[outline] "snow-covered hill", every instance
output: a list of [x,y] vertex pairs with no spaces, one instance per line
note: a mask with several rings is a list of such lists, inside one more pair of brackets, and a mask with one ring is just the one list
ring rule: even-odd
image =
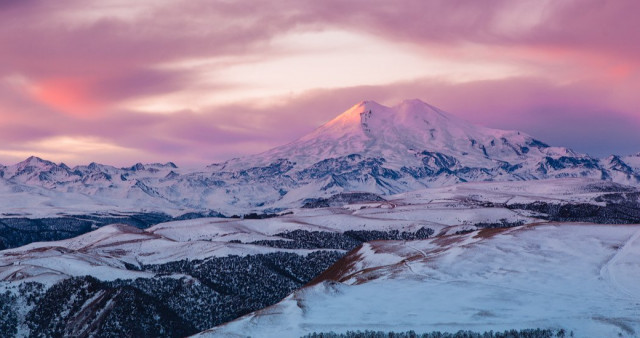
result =
[[501,229],[489,229],[471,233],[410,242],[377,242],[367,243],[341,260],[316,280],[316,284],[298,290],[276,305],[256,312],[199,335],[205,337],[259,336],[264,337],[298,337],[314,332],[345,332],[349,330],[369,330],[402,332],[412,330],[419,332],[471,330],[477,332],[532,328],[561,329],[578,337],[636,337],[640,332],[638,305],[640,298],[640,225],[624,226],[558,223]]
[[293,142],[259,154],[215,164],[194,171],[181,169],[172,163],[138,164],[123,169],[94,163],[74,168],[33,157],[17,164],[0,168],[0,196],[11,202],[0,205],[0,213],[15,215],[50,216],[60,213],[115,211],[139,212],[143,210],[161,211],[175,215],[191,211],[214,210],[228,215],[255,212],[271,212],[304,205],[305,199],[330,196],[340,192],[359,191],[388,195],[469,181],[509,181],[580,177],[608,180],[631,185],[640,185],[640,156],[633,156],[598,159],[560,147],[552,147],[521,132],[492,129],[471,124],[418,100],[407,100],[394,107],[386,107],[371,101],[361,102],[313,132]]
[[[531,223],[541,221],[528,210],[510,210],[506,204],[498,206],[482,206],[488,202],[502,203],[509,201],[551,201],[561,204],[585,202],[594,204],[597,197],[616,191],[617,187],[598,181],[577,180],[557,182],[534,186],[525,182],[513,182],[521,188],[515,194],[497,190],[496,183],[475,183],[446,188],[440,188],[393,196],[389,200],[370,202],[344,203],[336,207],[315,209],[294,209],[291,214],[265,219],[208,218],[162,223],[144,230],[120,224],[106,226],[80,236],[59,241],[39,242],[0,252],[0,280],[52,282],[75,276],[90,275],[103,280],[122,278],[153,277],[153,274],[131,270],[131,266],[162,264],[187,259],[191,260],[233,255],[263,254],[278,251],[295,252],[306,255],[310,250],[290,250],[264,245],[266,241],[291,240],[280,235],[299,230],[310,232],[341,233],[348,231],[394,231],[415,232],[422,228],[434,229],[434,233],[474,228],[474,224],[507,222],[514,223]],[[544,194],[555,186],[556,197],[551,199]]]

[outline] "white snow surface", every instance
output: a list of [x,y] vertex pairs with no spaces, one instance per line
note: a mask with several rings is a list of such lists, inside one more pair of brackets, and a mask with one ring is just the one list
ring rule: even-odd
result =
[[640,264],[640,225],[546,224],[496,230],[490,230],[418,241],[373,242],[345,258],[339,274],[330,280],[298,290],[279,303],[203,333],[207,337],[296,337],[313,332],[344,332],[348,330],[414,331],[419,332],[468,330],[479,331],[536,328],[564,329],[568,332],[573,331],[576,337],[633,337],[640,334]]

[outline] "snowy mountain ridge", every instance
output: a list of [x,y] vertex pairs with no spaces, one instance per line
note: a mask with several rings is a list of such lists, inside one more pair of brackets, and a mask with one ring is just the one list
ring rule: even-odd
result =
[[607,180],[629,185],[640,185],[640,156],[613,156],[599,160],[563,147],[552,147],[522,132],[493,129],[471,124],[419,100],[407,100],[394,107],[387,107],[372,101],[362,101],[309,134],[293,142],[262,153],[211,165],[199,170],[184,170],[171,163],[136,164],[130,167],[121,168],[95,163],[73,167],[33,157],[14,165],[0,167],[0,194],[13,202],[3,205],[0,214],[32,215],[34,209],[48,216],[59,212],[89,211],[124,211],[157,210],[173,214],[204,210],[214,210],[227,214],[254,212],[271,212],[302,206],[307,199],[330,196],[342,192],[359,191],[387,195],[471,181],[512,181],[578,177]]

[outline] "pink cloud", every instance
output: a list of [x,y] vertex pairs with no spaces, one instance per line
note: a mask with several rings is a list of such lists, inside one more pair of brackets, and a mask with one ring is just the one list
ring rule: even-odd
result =
[[[500,24],[501,18],[526,14],[512,12],[514,0],[467,1],[435,0],[373,1],[285,1],[263,2],[185,1],[157,7],[152,3],[133,19],[105,15],[90,21],[88,13],[69,20],[65,16],[86,6],[84,1],[47,2],[33,1],[0,1],[0,46],[7,46],[0,53],[0,149],[25,149],[25,143],[57,136],[94,137],[119,146],[141,150],[152,160],[207,163],[267,149],[299,137],[364,98],[392,104],[404,98],[417,97],[473,121],[494,127],[521,129],[554,144],[565,145],[600,155],[611,152],[625,153],[639,151],[637,93],[639,89],[640,21],[634,18],[640,10],[640,2],[629,0],[611,1],[595,0],[552,2],[536,24],[512,31]],[[121,101],[189,89],[198,77],[197,70],[179,72],[156,66],[185,59],[227,56],[231,59],[253,55],[256,59],[275,52],[269,42],[274,38],[293,31],[336,29],[369,34],[415,46],[455,59],[470,60],[477,56],[458,48],[466,43],[482,45],[488,51],[482,57],[508,62],[535,63],[539,73],[526,77],[455,84],[431,79],[419,79],[383,85],[320,89],[290,96],[277,105],[258,107],[240,102],[220,107],[209,107],[198,113],[186,110],[167,115],[147,115],[116,108]],[[5,84],[2,79],[16,74],[27,79],[23,87]],[[573,65],[571,80],[558,75],[569,70],[555,68],[557,59]],[[89,153],[86,161],[102,161]]]
[[[436,43],[448,45],[464,42],[472,42],[486,45],[507,46],[554,47],[564,49],[579,49],[631,59],[637,58],[640,54],[640,44],[634,43],[640,39],[640,22],[634,18],[640,10],[640,3],[632,0],[609,1],[597,0],[529,3],[532,10],[518,10],[518,5],[526,3],[521,1],[501,0],[477,1],[456,1],[440,0],[430,1],[410,0],[399,3],[389,3],[385,1],[335,1],[315,3],[308,19],[314,21],[313,17],[320,17],[319,21],[326,21],[372,32],[376,34],[415,43]],[[536,16],[535,8],[541,9],[540,19],[528,26],[523,23]],[[506,19],[512,21],[511,25],[501,24]]]
[[[180,2],[158,7],[152,2],[147,3],[147,8],[133,19],[110,16],[88,19],[99,9],[80,1],[68,1],[61,3],[34,1],[17,2],[8,1],[0,9],[0,46],[11,46],[0,51],[0,78],[17,74],[27,78],[32,84],[27,90],[32,91],[35,99],[61,112],[74,113],[105,109],[118,101],[134,97],[168,93],[187,87],[195,74],[184,71],[180,73],[165,69],[160,70],[157,65],[193,58],[224,56],[264,51],[266,42],[272,37],[297,26],[297,19],[287,14],[294,11],[267,3],[245,4],[222,1]],[[73,18],[70,13],[84,11],[88,13]]]
[[[50,118],[45,105],[22,118],[5,111],[0,112],[0,118],[15,116],[11,123],[3,123],[0,138],[6,147],[20,148],[22,142],[55,136],[96,137],[122,147],[142,150],[145,156],[138,161],[174,161],[178,163],[211,163],[243,154],[251,154],[294,140],[335,116],[363,98],[393,104],[406,97],[417,97],[476,123],[492,127],[523,130],[544,141],[557,145],[568,146],[597,155],[612,153],[630,153],[640,151],[640,139],[636,132],[640,126],[640,122],[611,104],[609,98],[617,89],[578,84],[562,86],[538,79],[528,78],[507,79],[460,84],[445,83],[426,79],[379,86],[367,86],[311,91],[293,98],[280,105],[259,108],[238,104],[214,108],[207,112],[197,113],[186,111],[168,115],[151,115],[123,111],[78,120],[70,116]],[[243,124],[237,122],[253,116],[265,117],[261,125]],[[102,161],[87,154],[87,161]],[[39,114],[44,118],[33,118]]]

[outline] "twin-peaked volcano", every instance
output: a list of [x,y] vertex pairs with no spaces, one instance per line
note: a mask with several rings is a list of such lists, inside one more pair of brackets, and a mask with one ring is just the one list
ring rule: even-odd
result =
[[253,156],[245,159],[266,163],[272,162],[274,158],[286,158],[304,166],[323,159],[339,157],[355,154],[375,158],[385,158],[387,166],[397,169],[409,166],[420,165],[422,157],[420,153],[426,152],[452,157],[459,162],[461,166],[474,166],[489,167],[495,165],[496,161],[513,162],[521,162],[531,157],[558,156],[579,156],[573,152],[564,148],[551,147],[521,132],[492,129],[472,124],[419,100],[407,100],[394,107],[387,107],[372,101],[361,102],[314,131],[298,140],[257,156]]
[[261,154],[229,161],[217,168],[234,171],[249,167],[265,167],[275,163],[286,163],[286,173],[299,171],[306,172],[313,171],[313,177],[324,177],[323,173],[331,173],[332,177],[323,188],[338,186],[342,188],[389,193],[404,191],[420,187],[448,184],[467,181],[543,179],[553,177],[589,177],[598,179],[609,178],[609,174],[601,169],[598,160],[562,147],[552,147],[522,132],[494,129],[472,124],[419,100],[407,100],[394,107],[387,107],[372,101],[363,101],[309,134],[289,144],[281,146]]
[[228,214],[279,210],[302,205],[307,199],[354,191],[375,193],[385,195],[469,181],[505,181],[576,177],[607,180],[636,185],[640,184],[640,163],[637,156],[620,157],[616,156],[600,160],[560,147],[551,147],[522,132],[493,129],[472,124],[419,100],[407,100],[394,107],[387,107],[372,101],[363,101],[302,138],[266,152],[211,165],[198,171],[181,170],[172,164],[137,164],[131,167],[123,168],[94,164],[71,168],[33,157],[14,166],[0,167],[0,190],[10,194],[27,191],[31,194],[46,195],[46,198],[28,199],[41,202],[39,210],[50,205],[64,211],[64,200],[79,200],[63,194],[79,194],[85,209],[93,203],[102,211],[116,205],[118,209],[176,211],[211,209]]

